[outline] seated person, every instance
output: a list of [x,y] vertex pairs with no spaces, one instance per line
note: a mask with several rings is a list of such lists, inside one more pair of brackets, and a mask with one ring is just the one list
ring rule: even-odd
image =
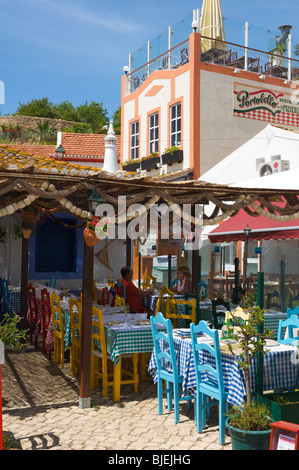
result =
[[184,295],[186,291],[188,293],[192,293],[192,282],[191,273],[187,265],[182,265],[178,267],[177,271],[177,275],[178,281],[176,285],[173,289],[170,289],[175,293],[180,295]]
[[149,311],[143,306],[142,298],[153,294],[155,290],[149,289],[144,291],[136,287],[132,281],[133,277],[133,271],[131,267],[126,266],[121,269],[121,277],[122,275],[121,283],[125,286],[126,292],[127,301],[129,305],[130,312],[136,312],[140,313],[147,312]]

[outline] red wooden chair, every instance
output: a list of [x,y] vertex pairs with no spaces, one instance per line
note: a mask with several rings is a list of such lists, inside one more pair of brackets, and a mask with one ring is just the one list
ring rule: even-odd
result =
[[37,348],[38,334],[38,332],[34,330],[37,324],[38,316],[38,309],[36,296],[36,292],[34,287],[31,282],[28,286],[28,295],[29,311],[29,315],[30,337],[30,345],[32,345],[32,339],[34,332],[35,334],[35,348]]
[[101,305],[104,305],[109,304],[110,298],[110,292],[108,288],[106,287],[102,289],[101,298]]
[[[42,324],[42,352],[44,355],[46,351],[45,348],[46,338],[49,327],[50,329],[51,321],[51,314],[50,295],[47,289],[45,288],[41,290],[41,296]],[[51,351],[49,351],[48,354],[48,358],[51,359]]]

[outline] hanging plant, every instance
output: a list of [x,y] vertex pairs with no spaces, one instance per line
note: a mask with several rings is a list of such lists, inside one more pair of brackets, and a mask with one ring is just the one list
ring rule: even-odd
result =
[[0,243],[5,243],[6,241],[6,232],[1,226],[0,228]]
[[37,222],[40,218],[40,213],[34,206],[30,205],[29,205],[22,209],[21,211],[21,215],[24,223],[27,224],[31,222]]

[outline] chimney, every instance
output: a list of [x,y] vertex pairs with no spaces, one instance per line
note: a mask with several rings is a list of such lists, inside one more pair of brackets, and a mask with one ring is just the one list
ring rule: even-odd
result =
[[107,135],[105,138],[105,154],[104,161],[103,170],[106,171],[110,173],[116,173],[119,169],[117,161],[117,138],[114,131],[113,126],[113,121],[110,121]]

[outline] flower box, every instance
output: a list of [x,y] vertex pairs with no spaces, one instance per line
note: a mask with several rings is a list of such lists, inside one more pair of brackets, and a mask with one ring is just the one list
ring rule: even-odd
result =
[[84,228],[83,234],[84,240],[87,246],[92,247],[96,245],[99,241],[95,233],[96,232],[92,230],[87,227]]
[[260,398],[261,401],[266,404],[270,411],[270,413],[274,422],[281,421],[292,422],[290,423],[299,424],[299,391],[289,391],[291,392],[273,393],[269,393],[263,394]]
[[136,172],[139,167],[140,169],[140,162],[138,161],[136,162],[132,161],[132,163],[130,162],[123,163],[122,167],[124,171],[132,172]]
[[183,160],[183,150],[179,149],[177,150],[172,151],[174,152],[168,152],[164,154],[162,154],[161,158],[162,160],[162,164],[166,164],[170,166],[174,163],[181,163]]
[[158,169],[157,164],[160,163],[160,157],[158,156],[153,156],[153,157],[142,159],[140,164],[141,170],[145,170],[150,171],[153,169]]

